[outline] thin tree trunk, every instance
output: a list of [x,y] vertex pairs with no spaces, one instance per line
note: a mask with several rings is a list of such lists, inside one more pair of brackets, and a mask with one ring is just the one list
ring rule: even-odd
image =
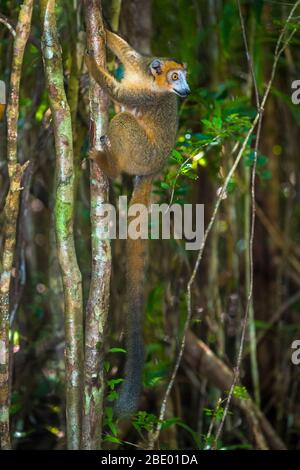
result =
[[[85,332],[84,398],[82,448],[87,449],[101,449],[102,416],[103,400],[105,387],[103,366],[104,362],[104,332],[109,306],[109,291],[111,268],[111,255],[110,244],[105,234],[106,227],[104,226],[101,214],[101,206],[107,201],[109,187],[107,178],[96,164],[91,161],[90,166],[90,174],[92,245],[92,275],[88,302],[86,311]],[[102,17],[101,3],[96,0],[84,0],[87,35],[87,48],[94,56],[99,65],[105,66],[106,62],[105,49],[105,34]],[[108,124],[108,115],[107,111],[108,103],[107,97],[95,81],[90,77],[89,97],[90,101],[90,146],[97,149],[101,148],[100,137],[106,133]]]
[[[244,228],[245,250],[245,293],[249,292],[250,286],[250,254],[251,210],[251,196],[250,192],[251,168],[246,166],[245,165],[244,170],[245,185],[246,189],[244,200]],[[258,407],[260,406],[260,385],[256,345],[256,335],[255,316],[253,300],[251,298],[249,309],[249,340],[250,350],[251,372],[255,401]],[[256,24],[254,14],[250,8],[250,17],[249,21],[250,25],[249,30],[249,36],[248,40],[251,57],[253,57],[254,44],[256,28]],[[253,77],[250,69],[248,75],[248,81],[246,91],[250,101],[253,90]]]
[[144,54],[150,54],[151,52],[152,14],[151,16],[152,8],[152,0],[123,0],[122,2],[120,20],[120,29],[133,48]]
[[55,9],[55,0],[40,0],[42,24],[42,45],[44,64],[53,123],[54,131],[56,158],[56,184],[55,207],[55,222],[58,256],[62,277],[64,293],[65,337],[66,399],[67,433],[68,449],[78,449],[80,445],[82,402],[83,341],[82,294],[81,274],[77,262],[74,241],[73,225],[74,217],[74,175],[73,152],[73,141],[70,110],[67,101],[64,89],[61,50],[57,31]]
[[4,208],[4,245],[1,268],[0,279],[0,449],[11,449],[9,422],[9,408],[10,404],[9,385],[9,294],[16,239],[16,226],[19,209],[19,198],[21,187],[21,181],[23,173],[29,162],[26,162],[22,167],[17,160],[17,126],[19,111],[19,91],[21,75],[21,71],[25,47],[29,36],[32,14],[33,0],[25,0],[20,10],[14,43],[11,77],[10,82],[10,92],[7,110],[7,123],[8,131],[7,135],[8,153],[8,170],[10,186]]
[[119,26],[119,21],[121,8],[122,4],[122,0],[112,0],[111,3],[110,17],[110,21],[112,29],[114,32],[118,32]]

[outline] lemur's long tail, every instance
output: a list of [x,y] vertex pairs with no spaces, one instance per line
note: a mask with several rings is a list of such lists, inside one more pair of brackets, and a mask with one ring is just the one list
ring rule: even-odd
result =
[[[125,367],[125,378],[119,390],[119,395],[115,407],[115,412],[118,417],[123,417],[132,415],[137,409],[142,386],[142,373],[144,362],[143,320],[144,316],[144,295],[145,273],[145,267],[147,255],[147,240],[141,238],[134,240],[128,237],[126,245],[127,257],[127,298],[128,310],[126,326],[126,343],[127,357]],[[148,176],[136,177],[134,189],[130,204],[130,208],[133,204],[143,204],[148,208],[150,204],[152,181],[152,177]]]

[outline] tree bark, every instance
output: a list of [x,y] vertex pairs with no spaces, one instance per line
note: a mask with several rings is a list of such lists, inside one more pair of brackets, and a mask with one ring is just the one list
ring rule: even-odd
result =
[[67,438],[68,444],[68,449],[78,449],[80,445],[82,405],[83,340],[82,295],[82,286],[81,275],[78,265],[75,251],[73,226],[74,220],[74,181],[73,140],[70,109],[65,94],[61,50],[57,31],[55,9],[55,0],[40,0],[42,27],[42,50],[48,91],[53,122],[56,158],[55,222],[58,257],[62,276],[64,296],[65,338],[66,397]]
[[16,227],[19,209],[19,197],[21,189],[21,181],[23,173],[28,164],[20,165],[17,160],[17,127],[19,111],[19,92],[22,66],[25,47],[29,36],[32,14],[33,0],[25,0],[20,10],[15,36],[10,84],[10,92],[7,110],[7,138],[8,160],[8,172],[10,185],[4,208],[4,245],[1,268],[0,279],[0,449],[11,449],[9,422],[9,408],[10,404],[9,387],[9,310],[9,295],[16,239]]
[[151,53],[151,47],[152,19],[151,11],[152,9],[152,0],[123,0],[122,2],[120,20],[120,29],[127,39],[132,47],[141,53],[146,55]]
[[[92,245],[92,273],[89,296],[86,312],[85,331],[84,397],[83,418],[82,449],[101,449],[101,441],[103,402],[105,388],[104,373],[104,350],[105,328],[109,305],[109,292],[111,269],[111,255],[110,244],[106,234],[107,227],[104,225],[101,207],[107,201],[109,188],[108,179],[94,162],[90,162],[91,231]],[[103,24],[101,2],[94,0],[84,0],[87,35],[87,48],[94,56],[98,64],[105,67],[106,63],[105,46],[105,33]],[[108,125],[108,99],[97,83],[90,77],[89,99],[90,103],[90,148],[95,149],[101,149],[100,137],[106,133]]]

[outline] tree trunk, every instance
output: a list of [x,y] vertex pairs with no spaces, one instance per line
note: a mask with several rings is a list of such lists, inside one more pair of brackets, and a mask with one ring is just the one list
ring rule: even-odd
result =
[[[104,393],[105,389],[104,372],[104,333],[109,305],[109,292],[111,268],[111,255],[110,244],[107,238],[107,228],[103,223],[101,206],[108,200],[108,180],[95,162],[90,162],[90,177],[92,244],[92,275],[88,302],[86,311],[85,332],[84,400],[83,417],[82,449],[96,450],[101,448],[101,437]],[[88,0],[84,2],[87,33],[87,47],[100,65],[105,66],[106,62],[105,49],[105,38],[101,6],[97,0]],[[100,137],[105,134],[108,126],[108,99],[97,83],[90,77],[89,97],[90,101],[90,145],[92,149],[101,149]]]
[[22,66],[25,47],[29,36],[31,21],[33,4],[33,0],[25,0],[20,10],[14,45],[11,77],[10,82],[10,92],[7,110],[7,124],[8,132],[7,136],[8,150],[8,172],[10,185],[4,208],[4,246],[2,260],[2,270],[0,274],[0,449],[10,449],[9,410],[10,403],[9,388],[9,373],[10,369],[9,360],[9,297],[11,278],[16,240],[16,227],[19,209],[19,198],[21,187],[21,181],[23,173],[29,162],[26,162],[22,167],[17,160],[17,127],[19,112],[19,92]]
[[40,3],[43,35],[42,40],[43,57],[54,130],[56,158],[56,177],[55,218],[56,234],[58,257],[62,276],[64,295],[65,336],[66,397],[67,437],[68,449],[79,449],[81,430],[82,394],[83,352],[82,284],[80,271],[78,267],[75,249],[73,228],[74,216],[74,187],[73,141],[71,115],[64,89],[64,82],[60,44],[57,31],[55,9],[55,0],[41,0]]

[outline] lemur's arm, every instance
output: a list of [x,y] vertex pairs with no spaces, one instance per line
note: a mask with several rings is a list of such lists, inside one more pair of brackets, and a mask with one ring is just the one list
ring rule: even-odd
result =
[[129,71],[130,69],[134,70],[138,69],[142,56],[136,51],[123,39],[116,34],[106,29],[106,44],[109,49],[113,52]]
[[93,77],[109,95],[113,100],[130,107],[145,107],[153,105],[157,102],[157,96],[151,91],[144,88],[123,86],[121,82],[119,82],[102,67],[98,65],[92,56],[86,55],[86,62],[89,72]]

